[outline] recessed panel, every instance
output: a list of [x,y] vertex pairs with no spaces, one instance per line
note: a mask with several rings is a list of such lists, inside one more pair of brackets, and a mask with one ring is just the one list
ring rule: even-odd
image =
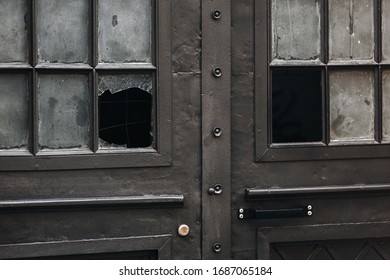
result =
[[375,114],[374,89],[374,75],[373,71],[365,70],[353,70],[345,71],[340,70],[336,71],[331,71],[329,76],[330,106],[330,136],[331,142],[355,141],[374,140],[374,134],[375,124],[374,120]]
[[272,55],[274,59],[287,60],[314,60],[319,58],[321,50],[321,0],[272,0]]
[[374,57],[374,1],[370,0],[329,0],[329,56],[330,60],[372,60]]
[[39,76],[38,87],[39,111],[39,144],[42,149],[58,149],[81,148],[87,148],[90,140],[90,111],[91,97],[89,85],[88,75],[76,75],[68,74],[60,75],[48,74]]
[[28,79],[27,75],[19,74],[0,74],[0,149],[19,149],[26,150],[28,141],[29,120],[28,95]]
[[118,0],[114,1],[108,0],[99,0],[98,17],[99,62],[108,63],[152,62],[152,0]]
[[36,17],[38,61],[42,63],[88,63],[90,35],[90,9],[88,0],[68,0],[64,1],[58,0],[36,0]]
[[8,0],[6,1],[0,1],[0,63],[24,62],[28,61],[28,24],[29,17],[27,5],[27,0]]
[[279,143],[302,142],[318,142],[322,140],[322,93],[321,78],[322,74],[321,70],[311,69],[285,69],[281,70],[272,70],[272,143]]
[[382,95],[383,109],[383,141],[388,142],[390,141],[390,70],[387,70],[383,71]]

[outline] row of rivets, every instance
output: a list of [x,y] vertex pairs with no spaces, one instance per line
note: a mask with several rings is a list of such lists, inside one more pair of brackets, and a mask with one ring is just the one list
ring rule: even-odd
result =
[[[208,191],[209,195],[220,195],[222,192],[222,186],[219,184],[217,184],[212,187],[210,187]],[[214,77],[219,79],[222,75],[222,69],[219,67],[215,67],[212,71]],[[212,131],[214,137],[220,137],[222,134],[222,129],[219,127],[215,127]],[[218,20],[222,17],[222,13],[218,10],[216,10],[212,12],[212,16],[214,20]],[[215,243],[214,245],[213,243],[213,250],[216,254],[217,253],[221,252],[223,246],[219,243]]]

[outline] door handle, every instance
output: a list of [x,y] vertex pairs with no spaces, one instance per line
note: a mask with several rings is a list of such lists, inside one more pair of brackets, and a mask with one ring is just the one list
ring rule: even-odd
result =
[[304,217],[309,216],[309,217],[313,215],[313,207],[310,205],[295,208],[275,209],[260,209],[262,210],[248,209],[240,208],[238,211],[238,218],[242,220],[253,219],[270,219],[287,218]]

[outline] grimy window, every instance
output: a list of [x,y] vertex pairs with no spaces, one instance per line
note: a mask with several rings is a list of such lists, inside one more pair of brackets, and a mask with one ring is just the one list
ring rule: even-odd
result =
[[153,126],[156,116],[154,108],[156,91],[155,34],[154,25],[155,1],[151,0],[12,0],[14,1],[0,1],[0,155],[27,154],[39,155],[46,152],[69,153],[91,153],[124,150],[130,148],[151,148],[155,147]]
[[390,143],[390,1],[386,0],[269,0],[268,9],[271,20],[269,26],[270,34],[269,67],[271,82],[271,142],[276,144],[293,143],[321,144],[329,146],[363,144]]

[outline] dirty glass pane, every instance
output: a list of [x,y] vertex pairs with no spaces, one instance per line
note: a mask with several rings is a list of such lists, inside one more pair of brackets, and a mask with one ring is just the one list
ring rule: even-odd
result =
[[329,76],[330,92],[330,134],[331,142],[346,141],[374,140],[374,118],[375,112],[374,105],[374,72],[367,70],[357,70],[343,71],[331,71]]
[[27,29],[28,14],[27,9],[27,0],[14,0],[10,1],[0,1],[0,63],[21,62],[27,62],[28,58],[27,49],[28,43],[27,38],[28,34]]
[[39,123],[39,144],[41,148],[55,149],[64,148],[86,148],[89,142],[90,128],[90,106],[91,102],[88,75],[78,75],[74,74],[54,75],[39,75],[38,85]]
[[130,75],[103,75],[98,78],[99,101],[99,140],[101,149],[115,149],[149,147],[152,143],[152,123],[151,119],[152,113],[152,75],[144,74],[134,74]]
[[272,72],[272,143],[303,142],[317,142],[322,140],[322,103],[321,70],[309,69],[274,69]]
[[99,57],[99,62],[110,63],[145,62],[152,62],[151,54],[152,50],[151,46],[152,42],[151,38],[152,26],[152,0],[99,0],[98,22],[99,36],[98,35]]
[[67,63],[88,63],[90,18],[88,0],[68,0],[64,1],[58,0],[36,0],[36,10],[38,50],[38,62]]
[[388,63],[390,59],[390,1],[386,0],[383,0],[382,3],[382,52],[383,60]]
[[19,74],[0,74],[0,149],[22,149],[26,150],[27,144],[29,122],[28,121],[28,79],[27,75]]
[[384,71],[383,72],[383,85],[382,92],[383,112],[383,141],[388,142],[390,141],[390,70],[386,70]]
[[329,0],[329,53],[330,60],[368,60],[374,58],[374,1],[370,0]]
[[321,9],[320,0],[272,0],[272,55],[274,59],[289,60],[313,60],[319,58],[321,50],[321,37],[320,33]]

